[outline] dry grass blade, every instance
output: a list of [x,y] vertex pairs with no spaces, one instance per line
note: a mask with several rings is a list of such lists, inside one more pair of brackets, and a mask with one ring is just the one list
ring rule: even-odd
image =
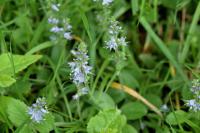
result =
[[163,116],[159,109],[152,104],[139,94],[139,93],[132,89],[124,85],[114,82],[111,86],[115,89],[122,90],[127,93],[131,95],[137,99],[141,101],[156,113],[162,118]]

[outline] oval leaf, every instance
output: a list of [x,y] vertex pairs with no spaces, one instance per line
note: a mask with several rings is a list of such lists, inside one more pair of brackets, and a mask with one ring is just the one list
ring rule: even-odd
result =
[[122,130],[126,123],[126,119],[125,116],[121,115],[121,114],[119,110],[111,109],[109,110],[105,110],[100,112],[95,116],[92,118],[90,120],[87,127],[87,132],[90,133],[122,133]]
[[123,105],[121,109],[123,114],[125,114],[128,120],[133,120],[138,119],[146,115],[147,114],[147,110],[146,106],[139,102],[131,102],[129,103],[128,103],[124,105]]
[[181,110],[176,110],[178,111],[172,112],[171,113],[167,115],[166,120],[167,123],[171,125],[177,125],[183,123],[187,120],[187,113]]

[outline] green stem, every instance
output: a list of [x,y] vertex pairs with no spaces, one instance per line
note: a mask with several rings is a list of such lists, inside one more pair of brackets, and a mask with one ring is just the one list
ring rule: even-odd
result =
[[61,91],[62,96],[64,100],[64,102],[68,112],[70,120],[72,121],[73,117],[72,119],[72,115],[71,111],[67,97],[66,97],[61,83],[61,78],[60,80],[59,76],[56,76],[56,79],[58,83],[60,91]]
[[110,87],[112,83],[115,79],[116,77],[119,73],[120,72],[116,71],[111,78],[106,87],[105,91],[106,93],[109,87]]
[[108,57],[103,63],[98,73],[93,85],[92,89],[92,93],[90,94],[93,94],[97,85],[99,79],[106,67],[109,63],[110,59]]

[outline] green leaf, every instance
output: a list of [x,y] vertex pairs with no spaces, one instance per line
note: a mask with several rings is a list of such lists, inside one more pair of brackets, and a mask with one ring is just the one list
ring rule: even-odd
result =
[[18,127],[20,126],[27,121],[29,117],[27,112],[27,108],[28,108],[24,103],[18,100],[14,99],[12,99],[11,101],[10,99],[9,105],[8,103],[7,110],[8,116],[10,120],[14,125]]
[[33,48],[29,51],[25,54],[27,55],[32,55],[32,54],[42,50],[53,46],[54,44],[50,42],[46,42],[42,43]]
[[11,124],[12,124],[18,127],[18,126],[22,126],[20,125],[25,122],[28,118],[27,110],[27,106],[22,102],[11,97],[1,96],[0,99],[0,106],[1,104],[0,111],[0,120],[5,123],[9,125],[11,128]]
[[123,105],[121,109],[123,114],[125,114],[128,120],[133,120],[138,119],[146,115],[147,114],[147,110],[146,106],[139,102],[130,102],[128,103]]
[[1,96],[0,99],[0,106],[1,104],[0,111],[0,121],[3,122],[7,123],[8,124],[9,119],[8,121],[7,108],[9,103],[11,99],[11,98],[3,96]]
[[117,91],[113,89],[109,89],[111,90],[107,90],[109,91],[107,92],[113,99],[116,104],[117,104],[123,100],[125,97],[126,99],[126,94],[125,93],[121,91]]
[[42,133],[48,133],[53,129],[54,125],[54,118],[52,114],[50,113],[49,113],[45,115],[44,120],[40,123],[35,123],[34,125],[35,129]]
[[10,76],[8,75],[1,74],[0,77],[0,87],[7,87],[11,85],[17,81]]
[[98,91],[95,92],[93,97],[95,97],[94,101],[96,105],[100,107],[102,109],[114,109],[115,108],[115,104],[112,98],[106,93],[102,93]]
[[23,80],[19,79],[16,83],[11,86],[10,87],[9,93],[10,92],[16,93],[20,95],[23,94],[28,94],[30,92],[31,88],[31,83],[29,81],[25,80]]
[[87,132],[90,133],[122,133],[122,130],[126,123],[126,117],[123,115],[121,115],[120,111],[115,109],[111,109],[109,110],[105,110],[98,113],[97,115],[90,119],[90,120],[87,126]]
[[137,133],[137,130],[133,127],[130,125],[126,124],[123,128],[123,133]]
[[16,73],[23,70],[24,69],[38,60],[43,56],[39,55],[16,55],[8,53],[5,53],[0,55],[0,74],[13,75],[15,71],[15,73]]
[[[28,124],[24,124],[22,128],[20,129],[19,133],[34,133],[31,126]],[[15,130],[15,132],[16,132],[16,131]]]
[[156,63],[157,65],[156,58],[156,57],[149,53],[142,53],[139,55],[139,59],[143,62],[142,63],[149,68],[151,68],[155,67]]
[[139,83],[137,79],[135,78],[133,73],[135,73],[130,69],[123,69],[120,73],[119,78],[120,76],[120,82],[121,80],[122,84],[126,85],[132,88],[136,88],[139,87]]
[[176,110],[178,111],[171,112],[171,113],[167,115],[166,120],[167,123],[171,125],[177,125],[183,123],[187,120],[187,113],[181,110]]
[[139,4],[138,0],[131,0],[131,2],[132,14],[135,15],[139,10]]
[[161,107],[162,103],[162,102],[161,98],[157,95],[152,93],[153,94],[149,94],[145,95],[145,98],[151,103],[157,107]]

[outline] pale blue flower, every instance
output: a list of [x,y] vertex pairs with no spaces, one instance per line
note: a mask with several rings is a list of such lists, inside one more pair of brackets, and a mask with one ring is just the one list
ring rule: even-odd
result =
[[59,22],[59,20],[55,18],[51,18],[53,17],[49,18],[48,19],[48,23],[53,24],[58,24]]
[[71,97],[75,100],[77,100],[81,97],[77,94],[76,94]]
[[127,42],[125,40],[127,39],[125,37],[122,37],[118,38],[118,41],[119,45],[126,46],[127,46]]
[[88,94],[89,90],[87,87],[85,87],[81,89],[80,92],[83,96],[84,95]]
[[186,107],[187,105],[190,109],[191,110],[196,111],[194,112],[200,111],[200,81],[198,79],[194,79],[192,82],[191,93],[192,91],[194,99],[184,101],[186,102]]
[[51,6],[52,10],[56,11],[57,13],[59,10],[60,4],[52,4]]
[[194,112],[200,111],[200,104],[195,100],[197,99],[192,99],[190,100],[186,100],[186,104],[190,109],[191,110],[196,111]]
[[75,58],[74,57],[73,62],[70,62],[68,63],[71,69],[71,78],[73,82],[77,87],[78,91],[77,92],[73,97],[74,101],[75,100],[79,99],[80,96],[88,94],[89,90],[89,88],[87,87],[89,76],[89,74],[91,74],[92,67],[88,65],[89,56],[88,58],[86,47],[79,47],[77,51],[72,50],[71,52]]
[[87,52],[79,51],[72,51],[72,54],[77,58],[74,58],[74,62],[72,62],[68,63],[71,68],[72,74],[71,72],[71,76],[73,80],[73,81],[76,85],[80,85],[80,84],[88,82],[87,81],[87,75],[90,74],[92,67],[89,66],[88,63],[89,58],[88,57],[86,53]]
[[46,105],[45,98],[38,98],[36,101],[36,103],[32,104],[32,106],[28,108],[28,114],[29,114],[32,121],[39,123],[43,120],[44,120],[45,113],[46,115],[48,112]]
[[116,50],[118,47],[118,45],[115,38],[114,37],[110,37],[112,38],[108,41],[106,41],[106,48],[110,50],[113,50],[111,49]]
[[[102,0],[102,4],[103,6],[107,6],[111,4],[113,1],[114,0]],[[98,0],[92,0],[95,2],[100,1]]]
[[52,27],[50,31],[56,33],[62,32],[64,29],[57,26],[53,26],[55,27]]
[[114,1],[112,0],[103,0],[102,4],[104,5],[108,5]]
[[71,40],[72,39],[71,32],[65,32],[64,34],[64,38],[68,40]]
[[117,21],[112,20],[111,19],[110,24],[108,31],[108,35],[109,37],[108,41],[104,41],[106,42],[106,48],[110,50],[114,50],[116,51],[119,47],[120,46],[126,46],[127,44],[126,39],[125,37],[121,35],[122,29],[122,28],[123,27],[119,26],[119,22]]

